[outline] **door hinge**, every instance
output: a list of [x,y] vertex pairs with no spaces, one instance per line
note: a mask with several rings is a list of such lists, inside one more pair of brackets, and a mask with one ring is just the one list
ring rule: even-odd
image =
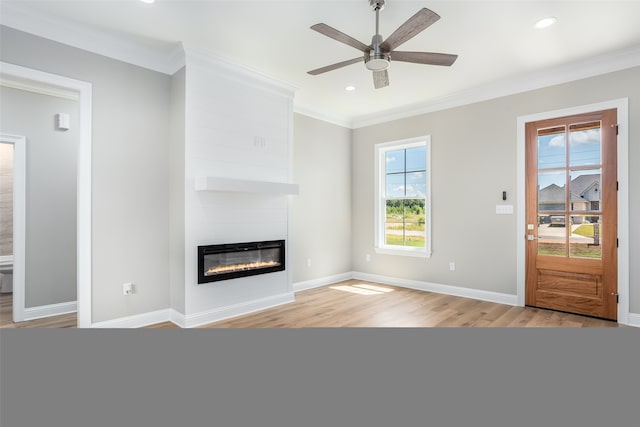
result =
[[615,292],[611,292],[611,295],[614,296],[615,294],[616,298],[616,303],[619,303],[619,294],[617,292],[613,293]]
[[615,125],[616,131],[616,135],[619,135],[619,125],[617,124]]
[[620,182],[616,181],[616,191],[619,191],[619,183]]
[[616,247],[619,248],[619,238],[617,238],[616,241]]

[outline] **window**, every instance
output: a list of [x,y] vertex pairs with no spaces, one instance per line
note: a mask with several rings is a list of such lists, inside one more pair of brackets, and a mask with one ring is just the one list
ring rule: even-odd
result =
[[429,257],[431,252],[431,238],[430,170],[430,136],[425,136],[417,138],[375,145],[376,157],[376,252],[381,253],[425,257]]

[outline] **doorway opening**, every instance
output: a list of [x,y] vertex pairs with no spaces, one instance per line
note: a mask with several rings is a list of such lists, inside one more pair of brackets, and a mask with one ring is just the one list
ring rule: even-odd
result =
[[[77,152],[77,223],[76,227],[77,243],[76,255],[77,301],[77,327],[92,327],[91,306],[91,159],[91,123],[92,85],[89,83],[12,64],[0,62],[0,74],[3,84],[10,84],[14,82],[21,88],[29,87],[68,91],[77,94],[79,115],[78,124],[79,141]],[[13,304],[14,310],[24,310],[24,299],[16,298],[16,287],[19,278],[16,274],[17,270],[16,266],[19,262],[17,255],[14,260],[14,299]],[[14,255],[18,253],[15,247]]]

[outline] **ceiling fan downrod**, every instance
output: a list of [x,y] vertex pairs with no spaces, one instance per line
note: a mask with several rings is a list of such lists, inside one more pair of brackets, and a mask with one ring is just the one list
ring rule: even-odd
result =
[[371,51],[369,55],[365,55],[365,65],[367,69],[374,71],[386,70],[390,64],[390,58],[388,54],[383,53],[380,47],[383,41],[383,39],[379,32],[379,11],[384,9],[385,0],[369,0],[370,5],[376,14],[376,29],[375,34],[372,38],[371,47]]

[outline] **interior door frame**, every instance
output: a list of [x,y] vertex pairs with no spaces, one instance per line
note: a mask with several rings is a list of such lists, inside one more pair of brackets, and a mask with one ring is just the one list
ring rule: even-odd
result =
[[629,173],[628,148],[629,144],[628,119],[628,97],[613,100],[522,116],[517,118],[517,226],[517,289],[516,300],[518,306],[525,306],[526,254],[526,231],[525,220],[526,206],[525,183],[525,167],[526,155],[525,123],[610,109],[617,109],[618,134],[617,153],[619,190],[617,195],[618,207],[617,219],[619,244],[618,249],[618,280],[617,289],[619,301],[617,309],[618,323],[629,324],[629,184]]
[[12,145],[14,149],[13,165],[13,263],[13,321],[16,322],[24,320],[25,301],[25,271],[26,261],[25,257],[26,249],[25,243],[26,237],[26,138],[21,135],[0,134],[0,143]]
[[[78,93],[79,117],[79,135],[77,173],[77,327],[82,328],[92,328],[92,240],[91,236],[92,220],[91,195],[92,121],[92,84],[87,82],[36,70],[0,61],[0,77],[24,82],[28,85],[33,83],[37,85],[44,86],[72,91]],[[24,298],[22,304],[24,310]]]

